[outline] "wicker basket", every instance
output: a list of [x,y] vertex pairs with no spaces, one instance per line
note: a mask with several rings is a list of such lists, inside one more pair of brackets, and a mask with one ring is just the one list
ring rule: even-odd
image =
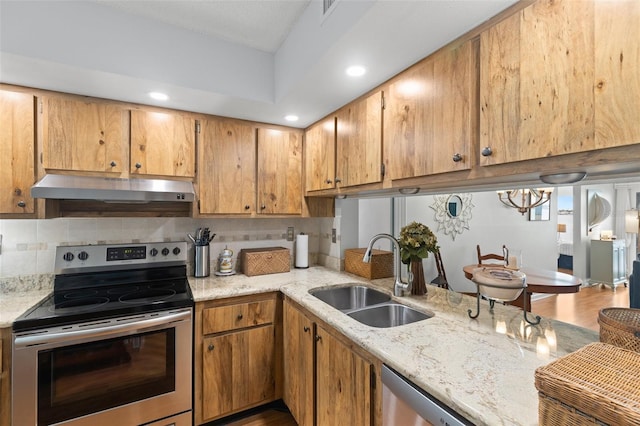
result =
[[640,309],[620,308],[607,308],[600,310],[598,320],[600,327],[600,341],[606,343],[612,344],[624,348],[640,352]]
[[640,365],[640,354],[608,344],[597,342],[586,346],[551,363],[535,370],[535,385],[539,392],[539,424],[543,426],[548,425],[591,425],[604,423],[610,425],[640,425],[640,387],[638,383],[638,365]]
[[242,270],[245,275],[250,276],[289,272],[291,259],[290,253],[289,249],[281,247],[266,247],[268,248],[245,249],[241,250],[240,256],[241,260]]
[[345,272],[351,273],[369,279],[374,279],[392,277],[394,274],[393,253],[388,251],[378,250],[372,250],[370,263],[366,263],[362,261],[366,248],[345,249]]

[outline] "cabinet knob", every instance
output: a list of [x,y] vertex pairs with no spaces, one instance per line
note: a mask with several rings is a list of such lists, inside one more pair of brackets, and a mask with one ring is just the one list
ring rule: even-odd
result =
[[304,326],[303,329],[304,332],[306,333],[310,331],[310,327],[306,326]]
[[14,191],[14,194],[17,196],[21,196],[22,194],[22,190],[20,188],[16,188]]
[[245,205],[244,209],[245,207],[245,210],[249,210],[250,208],[250,206],[249,205]]
[[454,162],[458,162],[462,161],[463,158],[461,154],[457,153],[455,154],[454,154],[452,158]]
[[117,163],[115,161],[111,161],[110,166],[112,167],[116,167]]
[[326,184],[331,184],[332,182],[332,180],[328,179],[325,180]]
[[336,183],[341,183],[342,181],[340,178],[336,177],[335,180]]
[[242,320],[243,318],[243,314],[238,314],[237,317],[238,320]]
[[316,335],[315,338],[316,342],[317,342],[321,341],[321,337],[320,335]]
[[209,344],[208,346],[208,350],[211,351],[214,349],[214,345],[213,344]]
[[260,206],[261,210],[267,209],[266,208],[266,204],[265,206],[264,204]]
[[142,167],[141,163],[136,163],[135,166],[136,169],[140,169]]
[[492,155],[492,150],[491,148],[487,146],[488,147],[484,147],[481,152],[481,155],[487,157]]
[[17,206],[22,208],[26,207],[26,203],[25,202],[21,200],[21,202],[20,200],[17,204]]

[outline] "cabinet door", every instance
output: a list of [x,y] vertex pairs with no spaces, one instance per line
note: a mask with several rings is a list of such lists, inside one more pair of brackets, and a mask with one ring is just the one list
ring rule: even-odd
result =
[[100,172],[121,172],[127,168],[123,163],[126,157],[126,150],[128,146],[128,112],[119,106],[106,103],[97,103],[80,101],[68,98],[43,98],[43,165],[45,169]]
[[310,426],[314,425],[314,323],[287,301],[284,302],[284,394],[283,399],[299,426]]
[[640,65],[640,51],[638,47],[640,38],[640,1],[596,1],[595,6],[595,114],[595,128],[596,148],[601,148],[638,143],[640,142]]
[[317,403],[317,425],[370,425],[372,397],[371,386],[371,373],[372,365],[328,333],[322,327],[317,326],[317,341],[316,345],[317,357],[316,393]]
[[592,1],[566,1],[537,2],[494,26],[481,34],[480,94],[481,98],[480,134],[481,164],[486,165],[545,157],[594,149],[594,39],[593,35],[594,7]]
[[272,401],[275,397],[275,346],[274,339],[275,331],[273,325],[269,325],[214,337],[203,338],[203,373],[202,406],[204,419],[211,419],[257,405],[262,402]]
[[385,92],[384,129],[383,141],[387,176],[391,179],[399,179],[471,168],[470,148],[477,124],[475,119],[476,103],[476,57],[477,47],[470,41],[456,48],[442,51],[423,61],[411,68],[390,84]]
[[200,214],[249,214],[255,211],[256,159],[256,136],[254,127],[237,120],[221,120],[202,120],[199,146],[199,168],[198,172],[199,202]]
[[0,95],[0,213],[34,213],[34,200],[30,196],[30,188],[35,180],[35,142],[34,97],[28,94],[1,90]]
[[333,117],[324,120],[309,128],[305,133],[305,176],[306,180],[305,191],[311,191],[335,188],[335,140],[336,136],[335,121],[335,117]]
[[258,131],[258,159],[257,163],[258,177],[258,185],[257,189],[259,213],[264,214],[302,214],[302,133],[298,131],[292,131],[261,128]]
[[365,98],[351,103],[337,112],[337,133],[336,146],[337,152],[336,165],[337,171],[336,180],[337,186],[343,187],[380,182],[382,177],[382,92],[379,91]]
[[193,177],[195,173],[195,119],[177,114],[131,110],[131,149],[130,172],[138,174],[167,176],[172,177]]

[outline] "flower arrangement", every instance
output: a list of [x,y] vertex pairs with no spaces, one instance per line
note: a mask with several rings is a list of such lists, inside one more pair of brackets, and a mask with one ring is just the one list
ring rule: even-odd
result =
[[411,261],[417,261],[428,257],[429,253],[434,253],[438,251],[437,239],[433,232],[426,226],[420,223],[414,221],[401,229],[399,241],[401,252],[401,259],[404,264],[410,264]]

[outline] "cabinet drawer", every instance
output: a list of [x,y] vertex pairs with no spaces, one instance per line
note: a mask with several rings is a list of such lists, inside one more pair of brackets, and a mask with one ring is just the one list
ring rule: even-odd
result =
[[275,308],[275,299],[259,301],[205,309],[202,316],[203,324],[202,329],[204,335],[245,328],[274,322]]

